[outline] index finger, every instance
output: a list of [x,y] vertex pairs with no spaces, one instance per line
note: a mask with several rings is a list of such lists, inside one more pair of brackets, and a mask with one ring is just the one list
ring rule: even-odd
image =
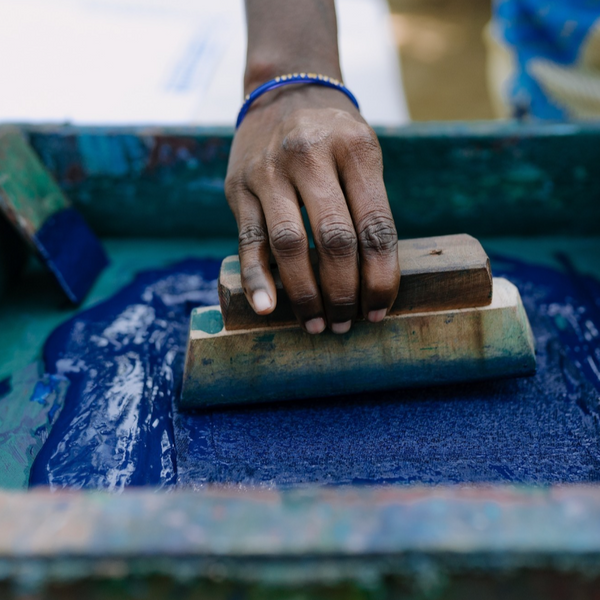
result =
[[268,229],[270,246],[278,266],[283,286],[289,298],[296,317],[308,333],[315,334],[321,333],[325,327],[324,312],[320,292],[310,263],[308,238],[303,223],[300,209],[294,188],[282,178],[272,178],[262,177],[255,184],[255,193],[260,199]]

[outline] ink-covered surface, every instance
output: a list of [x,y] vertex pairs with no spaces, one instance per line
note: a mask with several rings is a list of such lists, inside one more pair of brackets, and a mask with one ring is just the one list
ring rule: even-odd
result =
[[[478,236],[515,234],[545,236],[521,240],[495,240],[485,245],[489,251],[528,263],[563,269],[553,256],[560,251],[566,252],[579,272],[600,277],[597,238],[560,239],[559,235],[598,235],[598,189],[597,165],[599,129],[593,125],[561,124],[543,126],[508,123],[428,124],[379,132],[386,169],[386,183],[391,205],[405,237],[465,230]],[[235,224],[223,199],[223,181],[231,135],[230,130],[41,127],[30,130],[30,138],[43,161],[75,205],[87,215],[90,223],[102,236],[152,236],[152,240],[130,239],[108,243],[112,263],[92,291],[82,310],[109,298],[131,281],[135,273],[150,269],[155,270],[189,257],[221,257],[235,251],[235,242],[196,242],[163,240],[164,236],[234,236]],[[23,432],[19,418],[25,407],[18,399],[24,385],[21,371],[40,358],[42,344],[55,327],[76,314],[60,303],[49,282],[40,273],[31,275],[0,304],[0,381],[8,381],[0,406],[18,408],[1,425],[6,448],[15,441],[15,432]],[[25,486],[32,458],[50,428],[45,413],[59,403],[53,414],[56,419],[62,396],[51,391],[28,406],[39,406],[40,426],[32,427],[20,444],[28,441],[27,451],[14,454],[27,457],[13,485]]]
[[[104,287],[105,302],[76,314],[50,336],[45,351],[48,372],[45,381],[68,382],[51,427],[40,428],[39,436],[46,441],[30,475],[32,484],[117,489],[128,485],[181,486],[201,487],[213,482],[288,488],[313,483],[324,485],[392,483],[396,484],[480,482],[541,484],[573,482],[597,482],[600,478],[598,416],[598,279],[580,274],[594,272],[598,240],[549,240],[514,242],[498,240],[483,245],[492,253],[495,274],[504,275],[519,285],[537,338],[539,369],[536,377],[471,385],[298,403],[283,403],[262,407],[181,414],[171,407],[180,377],[189,310],[196,303],[216,303],[215,282],[219,261],[196,258],[176,262],[187,254],[201,255],[201,244],[188,243],[176,250],[171,241],[150,249],[141,242],[108,243],[114,262],[131,269],[128,275],[146,269],[129,285],[123,272]],[[147,251],[144,261],[135,250],[136,244]],[[147,269],[159,263],[172,265],[162,269]],[[561,250],[568,260],[556,259],[556,252]]]
[[137,272],[163,266],[191,255],[210,257],[224,256],[235,252],[237,244],[230,240],[203,242],[192,240],[108,240],[106,245],[110,260],[109,266],[102,274],[81,308],[76,309],[67,302],[50,274],[34,262],[30,263],[24,278],[0,301],[0,489],[22,489],[28,485],[30,467],[49,430],[51,419],[62,405],[63,394],[59,393],[67,382],[56,378],[47,378],[43,376],[45,370],[41,360],[44,342],[51,332],[64,321],[106,299],[128,284]]

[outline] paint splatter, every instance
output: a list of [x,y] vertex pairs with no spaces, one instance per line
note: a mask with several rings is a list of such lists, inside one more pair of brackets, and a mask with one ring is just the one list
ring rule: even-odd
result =
[[188,318],[192,306],[216,303],[217,261],[189,260],[164,270],[144,273],[110,300],[76,316],[53,333],[44,348],[48,373],[69,378],[70,384],[64,407],[32,469],[30,484],[118,489],[131,485],[176,485],[198,487],[212,482],[279,487],[306,485],[447,483],[482,482],[539,484],[600,481],[600,337],[600,283],[568,269],[564,272],[505,259],[493,260],[496,275],[505,275],[520,287],[538,346],[538,373],[533,377],[457,386],[437,387],[296,403],[182,413],[172,406],[180,381]]
[[30,398],[30,402],[36,402],[45,407],[50,406],[48,413],[48,420],[50,424],[53,423],[54,419],[62,407],[62,400],[61,387],[66,387],[62,384],[68,384],[68,379],[62,375],[58,375],[46,374],[43,379],[37,382]]

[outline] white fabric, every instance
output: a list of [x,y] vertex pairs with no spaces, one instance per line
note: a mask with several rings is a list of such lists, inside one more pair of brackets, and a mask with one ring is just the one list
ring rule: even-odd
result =
[[[98,124],[233,125],[242,99],[242,76],[244,67],[246,38],[242,0],[0,0],[0,57],[0,79],[3,83],[0,93],[0,121],[27,122],[70,122],[78,124]],[[345,82],[358,98],[365,118],[373,125],[399,125],[409,121],[396,50],[394,46],[386,0],[338,0],[341,59]]]

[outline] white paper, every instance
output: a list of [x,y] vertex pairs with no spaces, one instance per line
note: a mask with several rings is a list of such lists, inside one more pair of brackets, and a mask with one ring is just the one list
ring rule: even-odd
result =
[[[3,83],[0,93],[0,121],[25,122],[69,122],[79,124],[233,125],[241,103],[246,37],[242,0],[0,0],[0,79]],[[338,13],[342,67],[346,84],[358,98],[365,118],[374,125],[399,125],[408,120],[396,50],[393,43],[385,0],[338,0]]]

